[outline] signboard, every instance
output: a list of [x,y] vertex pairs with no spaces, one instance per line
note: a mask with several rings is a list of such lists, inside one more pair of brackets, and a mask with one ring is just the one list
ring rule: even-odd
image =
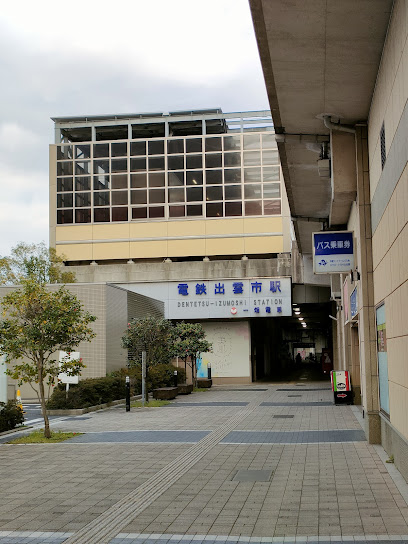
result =
[[[61,383],[68,384],[78,384],[79,379],[79,375],[73,376],[66,373],[58,373],[58,379]],[[76,360],[80,359],[80,352],[72,352],[68,353],[64,351],[60,351],[59,356],[60,366],[62,362]]]
[[351,390],[351,387],[349,377],[349,371],[341,371],[337,370],[331,372],[332,390],[335,392],[347,392]]
[[358,305],[357,290],[357,286],[353,291],[350,296],[350,314],[351,318],[353,318],[357,315],[358,311]]
[[346,273],[355,268],[354,267],[353,232],[345,231],[324,231],[312,233],[313,241],[313,269],[315,274]]
[[291,298],[291,279],[287,277],[280,278],[232,279],[226,280],[222,279],[215,281],[205,281],[201,280],[169,283],[168,303],[166,309],[166,318],[171,319],[241,318],[258,317],[276,317],[292,315]]

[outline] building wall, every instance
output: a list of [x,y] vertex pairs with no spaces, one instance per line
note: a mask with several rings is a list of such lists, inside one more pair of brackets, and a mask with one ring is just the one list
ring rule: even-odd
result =
[[[408,342],[408,198],[408,107],[407,103],[408,91],[408,1],[396,0],[393,10],[370,112],[368,132],[370,159],[370,173],[373,237],[374,298],[375,306],[385,303],[386,332],[388,364],[389,399],[389,414],[383,414],[383,442],[389,454],[394,454],[393,448],[398,446],[398,451],[402,451],[401,443],[405,440],[405,454],[408,450],[408,368],[407,364]],[[382,168],[380,131],[384,122],[386,157],[385,163]],[[405,477],[408,478],[408,471],[405,466]],[[398,468],[404,471],[404,467],[400,463]]]

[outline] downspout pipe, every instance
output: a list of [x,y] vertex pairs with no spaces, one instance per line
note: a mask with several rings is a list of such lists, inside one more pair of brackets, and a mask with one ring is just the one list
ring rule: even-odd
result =
[[323,116],[323,121],[325,126],[330,130],[342,131],[344,132],[356,134],[356,131],[354,128],[347,126],[334,123],[331,120],[331,116]]

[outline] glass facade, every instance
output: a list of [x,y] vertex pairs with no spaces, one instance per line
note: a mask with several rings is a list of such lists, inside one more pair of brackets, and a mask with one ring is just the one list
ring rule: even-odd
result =
[[57,224],[92,223],[178,219],[183,218],[208,218],[281,215],[281,187],[279,159],[274,133],[268,132],[214,135],[148,139],[144,140],[62,144],[57,146]]

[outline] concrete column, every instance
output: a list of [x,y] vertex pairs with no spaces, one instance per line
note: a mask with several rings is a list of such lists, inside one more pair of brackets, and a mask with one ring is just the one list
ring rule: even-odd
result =
[[8,385],[8,378],[5,372],[6,370],[5,355],[1,355],[0,358],[0,402],[7,403],[8,397],[8,393],[7,389]]
[[359,266],[360,278],[357,282],[359,319],[359,344],[360,364],[362,380],[361,387],[362,404],[365,412],[366,432],[369,443],[381,443],[381,427],[379,413],[379,395],[375,316],[373,278],[372,242],[370,193],[367,132],[367,126],[358,126],[356,134],[357,199],[357,205],[358,211],[357,215],[356,236],[358,235],[357,252],[357,262]]

